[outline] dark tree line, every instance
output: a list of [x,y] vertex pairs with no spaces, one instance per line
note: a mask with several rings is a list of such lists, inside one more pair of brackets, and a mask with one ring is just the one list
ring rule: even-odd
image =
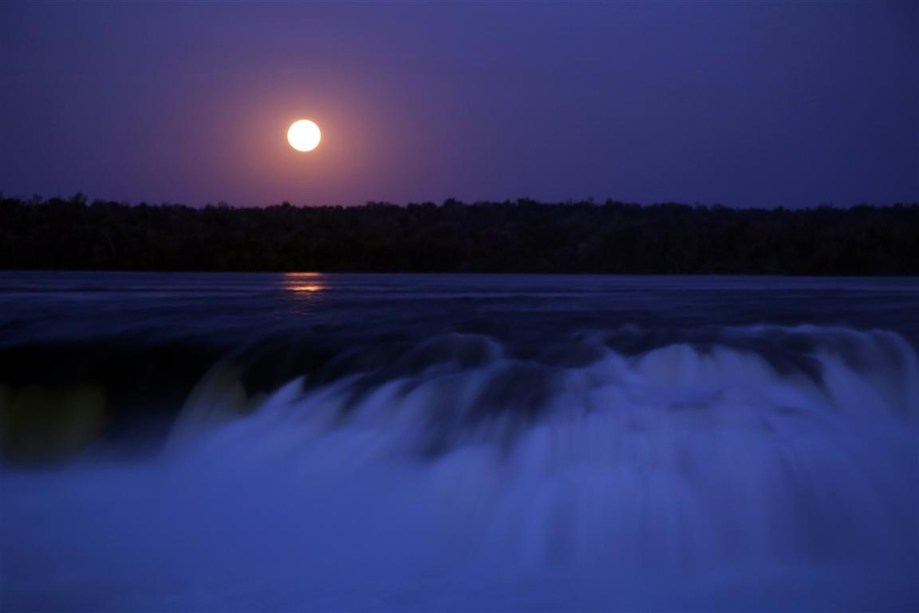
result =
[[919,203],[880,207],[862,205],[843,209],[826,206],[808,209],[746,209],[668,204],[643,206],[612,201],[544,204],[529,200],[468,204],[452,201],[401,206],[373,202],[360,207],[296,207],[286,204],[261,208],[232,208],[225,206],[135,205],[96,200],[90,204],[79,194],[69,199],[25,200],[0,196],[0,269],[117,270],[470,272],[607,273],[716,273],[838,275],[919,274]]

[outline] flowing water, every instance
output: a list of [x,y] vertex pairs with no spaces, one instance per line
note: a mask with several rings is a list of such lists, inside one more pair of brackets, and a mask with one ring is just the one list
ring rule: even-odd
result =
[[3,451],[0,485],[0,610],[919,610],[919,279],[425,275],[1,273],[0,281],[0,399]]

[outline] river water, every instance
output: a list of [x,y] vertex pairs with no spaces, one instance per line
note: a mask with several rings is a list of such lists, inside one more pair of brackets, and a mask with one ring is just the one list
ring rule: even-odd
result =
[[0,272],[0,441],[0,607],[4,610],[915,610],[919,607],[919,279],[908,278],[648,277],[469,275],[178,274]]

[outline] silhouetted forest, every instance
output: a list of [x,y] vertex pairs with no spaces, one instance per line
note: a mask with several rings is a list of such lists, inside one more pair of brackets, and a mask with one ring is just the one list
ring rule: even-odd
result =
[[461,272],[618,273],[714,273],[832,275],[919,274],[919,203],[880,207],[862,205],[844,209],[825,206],[809,209],[742,209],[674,204],[638,205],[612,201],[545,204],[530,200],[467,204],[452,200],[403,206],[375,202],[357,207],[295,207],[287,203],[263,208],[232,208],[224,205],[195,208],[178,205],[133,205],[99,200],[90,203],[80,194],[68,199],[25,200],[0,196],[0,269],[117,270]]

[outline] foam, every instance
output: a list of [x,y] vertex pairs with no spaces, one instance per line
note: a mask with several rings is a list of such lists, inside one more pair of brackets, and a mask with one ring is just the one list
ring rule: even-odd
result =
[[[149,465],[114,468],[87,466],[60,475],[3,474],[12,499],[2,530],[4,550],[26,549],[53,567],[40,578],[41,591],[68,594],[78,567],[113,594],[103,604],[115,609],[143,602],[154,608],[361,609],[914,608],[919,604],[919,430],[917,426],[919,371],[914,350],[896,333],[810,327],[724,329],[706,343],[678,342],[627,353],[606,345],[591,360],[569,367],[515,356],[491,338],[466,335],[434,339],[408,357],[327,381],[295,378],[262,399],[246,397],[229,370],[217,368],[193,392],[163,457]],[[11,604],[43,602],[35,578],[20,569]],[[48,541],[24,543],[21,534],[35,534],[38,520]],[[31,509],[56,509],[42,521]]]

